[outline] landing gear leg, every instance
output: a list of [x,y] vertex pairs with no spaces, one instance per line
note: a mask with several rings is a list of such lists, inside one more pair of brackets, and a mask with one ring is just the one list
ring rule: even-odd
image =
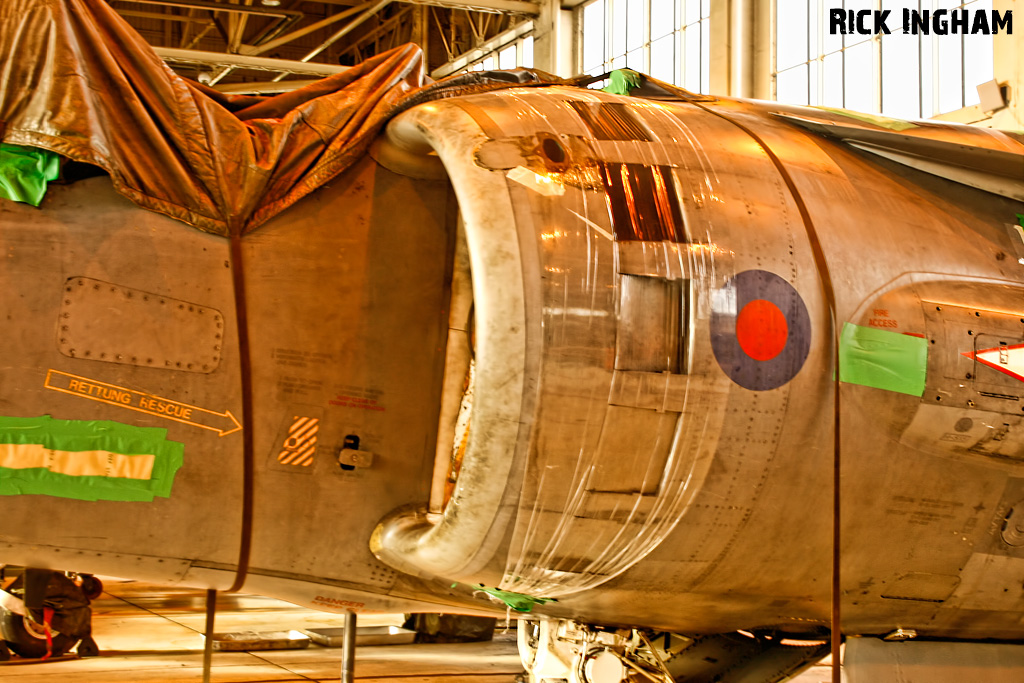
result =
[[517,638],[520,656],[524,666],[529,675],[529,683],[539,683],[572,681],[572,665],[575,655],[568,643],[559,640],[556,634],[560,622],[543,619],[539,621],[518,620]]
[[[628,656],[636,647],[637,642],[635,634],[627,630],[599,630],[567,620],[545,620],[535,621],[519,620],[518,625],[518,640],[520,655],[530,683],[619,683],[626,679],[627,669],[642,671],[639,666],[629,663]],[[656,677],[648,677],[654,681],[661,681]]]
[[347,611],[345,615],[345,627],[342,657],[341,683],[354,683],[355,679],[354,672],[357,625],[357,616],[355,612]]

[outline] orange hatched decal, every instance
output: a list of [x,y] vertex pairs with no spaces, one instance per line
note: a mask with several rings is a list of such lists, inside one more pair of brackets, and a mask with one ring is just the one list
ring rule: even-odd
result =
[[319,427],[319,418],[300,416],[294,416],[293,422],[289,428],[288,435],[284,441],[282,449],[278,456],[279,464],[307,467],[312,464],[315,452]]

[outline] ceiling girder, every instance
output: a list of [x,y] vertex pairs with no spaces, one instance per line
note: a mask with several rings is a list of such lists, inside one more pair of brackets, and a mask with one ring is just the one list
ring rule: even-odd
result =
[[341,20],[372,7],[372,0],[361,4],[348,8],[336,14],[327,17],[319,21],[259,45],[242,45],[239,51],[242,54],[259,55],[321,29]]
[[318,63],[308,63],[297,61],[214,52],[162,47],[153,47],[156,54],[166,61],[175,63],[196,65],[206,67],[236,68],[292,74],[310,75],[324,77],[345,71],[348,67]]
[[[185,8],[189,11],[148,12],[124,7],[117,10],[124,16],[163,21],[166,44],[170,22],[182,23],[178,48],[158,47],[156,53],[169,62],[199,66],[211,72],[214,84],[238,69],[276,72],[275,83],[293,74],[320,77],[343,71],[344,67],[312,62],[316,57],[379,13],[392,2],[404,3],[403,9],[386,20],[378,16],[378,25],[356,38],[350,49],[376,39],[386,39],[389,30],[394,44],[401,19],[408,15],[412,6],[429,6],[449,59],[448,63],[432,71],[450,73],[473,62],[485,49],[504,44],[510,31],[488,38],[488,34],[507,26],[505,17],[520,16],[524,18],[540,14],[540,3],[527,0],[321,0],[321,16],[331,5],[339,7],[340,12],[316,20],[308,25],[296,28],[311,12],[264,5],[256,0],[108,0],[113,4]],[[350,20],[298,60],[265,59],[259,56],[327,28],[345,19]],[[191,50],[213,29],[223,38],[223,52]],[[276,19],[263,25],[246,40],[247,18],[254,15]],[[451,19],[442,27],[437,8],[448,8]],[[470,41],[458,36],[456,29],[456,13],[466,20],[457,22]],[[490,19],[499,14],[499,21],[492,30]],[[522,36],[521,24],[510,32]],[[465,50],[466,41],[475,46]],[[302,6],[297,1],[291,7]]]
[[207,17],[200,17],[167,13],[130,10],[118,10],[118,14],[122,16],[167,21],[208,25],[212,25],[212,20]]
[[540,4],[526,0],[401,0],[402,2],[443,7],[453,9],[462,9],[475,11],[508,14],[521,14],[535,16],[540,14]]
[[[228,52],[237,53],[239,50],[248,20],[249,14],[244,13],[240,14],[233,14],[229,15],[230,39],[228,46]],[[245,5],[251,5],[252,0],[246,0]]]
[[411,8],[402,8],[398,14],[385,21],[367,33],[358,37],[352,46],[359,46],[374,40],[391,30],[396,29],[399,23],[411,10]]
[[527,20],[452,58],[445,64],[431,71],[430,75],[433,79],[438,79],[456,72],[470,65],[491,52],[497,52],[532,32],[534,28],[533,21]]
[[[392,2],[392,0],[378,0],[375,4],[339,30],[300,60],[302,62],[308,62],[338,40],[346,35],[366,21]],[[279,81],[285,77],[288,73],[284,73],[272,80]]]
[[306,80],[291,80],[279,82],[266,81],[260,82],[250,82],[219,84],[214,88],[222,93],[230,94],[269,95],[292,91],[319,82],[319,79],[308,79]]
[[286,17],[296,16],[301,18],[306,15],[300,11],[282,9],[274,7],[225,4],[203,0],[114,0],[119,3],[145,4],[192,9],[206,9],[211,11],[250,14],[258,14],[267,16]]

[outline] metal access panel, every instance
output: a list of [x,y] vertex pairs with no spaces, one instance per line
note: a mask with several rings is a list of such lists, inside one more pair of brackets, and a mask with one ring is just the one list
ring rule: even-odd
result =
[[65,281],[64,294],[59,314],[59,348],[65,356],[145,367],[171,368],[187,372],[213,373],[220,363],[225,321],[221,312],[203,305],[87,277],[70,277]]
[[178,581],[193,562],[233,567],[239,556],[243,488],[240,379],[232,274],[227,240],[140,208],[115,193],[107,177],[96,177],[50,188],[41,208],[0,201],[0,245],[6,258],[0,276],[6,322],[2,346],[4,365],[0,387],[0,440],[3,449],[0,503],[4,512],[0,543],[5,563]]
[[[256,426],[254,437],[256,475],[251,574],[268,581],[278,578],[364,588],[374,593],[388,590],[399,574],[373,557],[367,543],[379,520],[394,509],[428,500],[438,424],[446,342],[457,207],[447,179],[416,180],[391,172],[367,157],[342,176],[245,238],[246,284],[248,294]],[[286,599],[329,608],[322,587],[290,583]],[[344,607],[360,609],[367,597],[352,597]]]
[[984,681],[988,683],[1015,683],[1020,680],[1024,669],[1024,646],[1014,644],[970,642],[887,642],[873,638],[851,638],[847,641],[844,662],[845,679],[850,683],[960,683],[964,681]]

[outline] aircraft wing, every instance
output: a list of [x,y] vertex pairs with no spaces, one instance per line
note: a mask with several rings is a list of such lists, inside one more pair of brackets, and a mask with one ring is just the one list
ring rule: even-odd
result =
[[778,117],[787,122],[823,136],[839,140],[852,147],[927,173],[1013,199],[1024,201],[1024,144],[1004,133],[1005,146],[1001,149],[992,144],[993,137],[984,137],[978,142],[988,142],[991,146],[965,144],[965,139],[949,140],[930,133],[941,126],[929,124],[924,127],[913,126],[913,133],[894,131],[875,126],[858,125],[831,120],[816,119],[801,115],[778,113]]

